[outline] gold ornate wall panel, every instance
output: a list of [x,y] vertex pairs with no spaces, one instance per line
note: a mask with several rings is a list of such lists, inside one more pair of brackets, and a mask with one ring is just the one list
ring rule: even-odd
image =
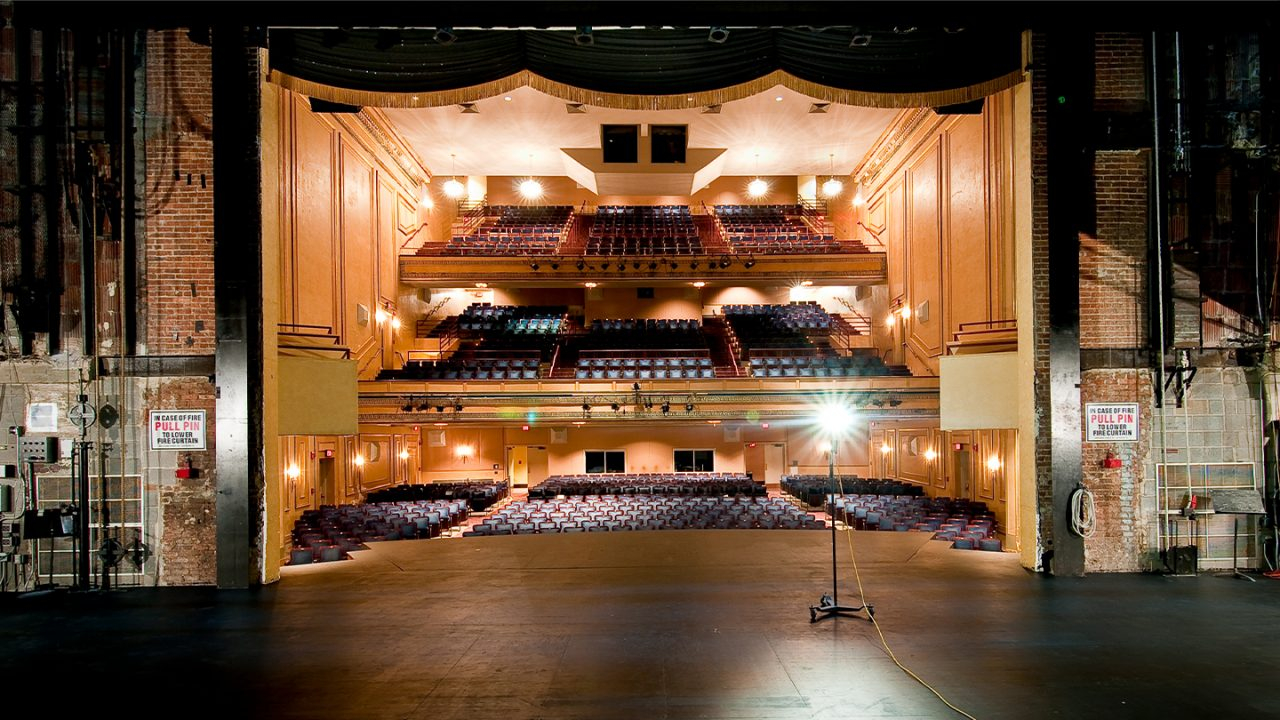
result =
[[906,291],[906,240],[905,221],[906,190],[903,176],[898,176],[887,187],[883,196],[884,218],[885,225],[881,237],[887,239],[888,249],[886,254],[888,267],[887,272],[890,299],[902,297]]
[[280,187],[281,228],[280,275],[281,322],[328,327],[337,336],[339,344],[350,349],[365,377],[376,375],[391,344],[390,329],[380,326],[375,319],[380,301],[393,304],[399,295],[396,260],[399,248],[417,228],[416,181],[403,171],[363,121],[353,116],[313,114],[305,98],[293,94],[281,106],[281,146],[286,179]]
[[291,315],[282,315],[282,322],[327,326],[340,333],[341,321],[340,285],[341,275],[337,261],[341,256],[336,222],[337,210],[333,131],[303,105],[293,112],[293,147],[295,155],[291,204],[294,210],[291,242],[282,244],[282,248],[292,253],[290,265],[294,273],[283,288],[292,299]]
[[[914,313],[905,321],[907,361],[915,373],[937,374],[937,357],[946,352],[946,344],[962,323],[1014,318],[1014,287],[1013,225],[1011,102],[1003,95],[987,99],[982,115],[926,116],[896,125],[867,156],[876,158],[874,165],[861,168],[854,175],[869,184],[868,226],[886,239],[890,301],[900,301]],[[927,304],[926,314],[917,312]]]
[[901,427],[896,430],[894,453],[897,459],[898,479],[926,486],[932,486],[938,458],[929,459],[928,451],[932,449],[936,454],[937,449],[934,445],[934,432],[932,428],[912,427]]
[[912,311],[908,324],[908,346],[912,355],[924,364],[929,371],[921,374],[937,374],[936,363],[929,361],[941,353],[943,346],[943,311],[941,307],[942,263],[941,230],[942,213],[940,172],[941,168],[941,151],[936,141],[911,166],[907,174],[907,243],[905,257],[907,277],[907,302]]
[[984,125],[980,116],[967,116],[948,126],[943,135],[945,155],[949,160],[945,168],[944,185],[947,189],[944,221],[942,265],[948,271],[943,275],[945,301],[942,318],[947,338],[963,323],[986,320],[992,317],[998,300],[994,291],[999,267],[992,264],[989,252],[987,197],[984,168],[986,160]]
[[392,436],[388,434],[374,434],[362,433],[359,437],[358,452],[364,460],[362,468],[362,489],[366,492],[393,485],[396,480],[395,473],[396,459],[392,451]]

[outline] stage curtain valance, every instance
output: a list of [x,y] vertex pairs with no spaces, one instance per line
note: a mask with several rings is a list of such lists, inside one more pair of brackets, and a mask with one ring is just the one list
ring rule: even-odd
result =
[[[881,107],[941,106],[973,101],[1022,81],[1022,34],[1008,30],[950,30],[921,28],[906,32],[826,28],[821,31],[790,29],[733,29],[725,43],[709,42],[706,30],[603,30],[592,33],[592,45],[577,44],[573,31],[505,30],[458,30],[454,43],[436,43],[431,30],[271,30],[269,38],[270,79],[290,89],[331,101],[367,106],[434,107],[477,101],[526,85],[568,101],[624,109],[672,109],[727,102],[749,96],[780,84],[823,101]],[[865,44],[849,45],[854,33],[865,37]]]

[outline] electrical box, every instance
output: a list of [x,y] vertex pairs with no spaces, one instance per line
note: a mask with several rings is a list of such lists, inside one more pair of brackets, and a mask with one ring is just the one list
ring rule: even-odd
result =
[[59,461],[59,448],[58,437],[54,436],[45,437],[34,438],[22,437],[21,442],[21,454],[24,462],[41,463],[54,463]]
[[0,484],[0,513],[13,513],[13,496],[14,498],[13,486],[9,484]]

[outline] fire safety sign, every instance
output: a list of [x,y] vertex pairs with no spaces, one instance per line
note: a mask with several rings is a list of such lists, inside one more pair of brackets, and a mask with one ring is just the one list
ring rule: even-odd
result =
[[165,410],[150,412],[149,434],[150,438],[150,450],[206,450],[205,410]]
[[1139,405],[1135,403],[1104,404],[1100,403],[1086,403],[1086,442],[1138,442],[1139,422]]

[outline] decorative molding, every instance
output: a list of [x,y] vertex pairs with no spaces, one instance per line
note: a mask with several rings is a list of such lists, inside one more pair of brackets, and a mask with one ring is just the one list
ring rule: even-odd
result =
[[872,150],[866,154],[862,163],[851,173],[856,183],[862,185],[867,192],[883,171],[889,167],[889,162],[930,116],[940,121],[940,117],[927,108],[912,108],[901,111],[885,130],[873,145]]
[[424,162],[413,150],[412,147],[378,108],[366,107],[355,115],[361,125],[390,157],[396,162],[400,169],[414,181],[422,183],[429,182],[433,175]]

